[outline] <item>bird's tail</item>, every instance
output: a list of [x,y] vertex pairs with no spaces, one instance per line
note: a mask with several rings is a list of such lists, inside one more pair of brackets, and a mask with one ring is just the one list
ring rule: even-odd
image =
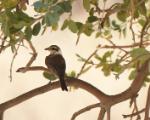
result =
[[64,78],[65,77],[61,77],[60,80],[61,89],[64,91],[64,90],[67,91],[68,91]]

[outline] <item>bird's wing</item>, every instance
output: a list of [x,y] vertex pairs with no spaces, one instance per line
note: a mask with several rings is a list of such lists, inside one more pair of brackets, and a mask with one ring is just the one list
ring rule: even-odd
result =
[[58,76],[66,74],[65,73],[66,66],[65,61],[62,55],[50,55],[46,57],[45,62],[45,63],[49,69],[53,69],[54,71],[54,73],[55,71]]

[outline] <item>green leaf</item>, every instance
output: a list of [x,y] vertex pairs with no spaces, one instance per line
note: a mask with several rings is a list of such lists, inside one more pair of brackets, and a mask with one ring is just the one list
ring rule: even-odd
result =
[[17,21],[17,23],[12,24],[15,29],[19,29],[23,28],[26,24],[26,22],[22,21]]
[[146,21],[144,20],[146,19],[142,19],[142,18],[138,20],[138,23],[143,27],[144,26]]
[[125,6],[129,6],[130,2],[130,0],[123,0],[124,2],[124,4]]
[[120,30],[121,29],[119,24],[115,23],[117,22],[113,20],[112,23],[113,29],[116,30]]
[[125,22],[127,17],[127,12],[125,11],[120,11],[117,13],[117,17],[120,21]]
[[32,30],[30,26],[26,27],[26,28],[24,32],[25,32],[25,37],[27,40],[31,40],[32,36]]
[[38,35],[41,29],[41,23],[39,22],[35,24],[33,28],[32,33],[34,36]]
[[81,31],[82,33],[83,27],[84,26],[83,23],[79,22],[76,22],[76,25],[80,33]]
[[109,28],[110,26],[110,18],[108,16],[104,22],[104,26]]
[[78,61],[84,62],[86,59],[81,56],[82,55],[76,54],[77,58],[78,56]]
[[110,65],[108,64],[103,64],[103,66],[102,71],[103,71],[105,76],[109,76],[111,72]]
[[135,9],[134,14],[134,18],[138,18],[139,16],[139,14],[138,9]]
[[57,78],[54,74],[50,74],[46,72],[43,72],[43,76],[47,79],[52,81],[57,79]]
[[137,60],[139,60],[143,62],[148,59],[150,58],[150,54],[149,51],[148,51],[144,48],[137,48],[133,49],[130,53],[130,54],[132,58],[132,59]]
[[16,45],[17,41],[14,35],[10,35],[9,37],[10,39],[9,43],[11,48],[12,53],[14,53],[16,50],[15,43]]
[[57,23],[59,19],[59,15],[56,13],[52,13],[48,12],[45,16],[45,22],[47,26],[50,26]]
[[124,38],[126,37],[127,33],[127,29],[125,27],[122,31]]
[[112,56],[113,52],[114,51],[109,51],[105,52],[105,54],[103,56],[103,58],[107,59],[107,58]]
[[145,4],[145,2],[141,2],[143,3],[139,5],[138,9],[141,14],[145,16],[147,12]]
[[43,3],[45,2],[40,1],[36,1],[35,3],[34,1],[33,7],[34,5],[34,10],[37,12],[42,13],[47,11],[48,9],[48,4]]
[[137,71],[135,70],[136,69],[132,70],[128,78],[130,79],[128,80],[132,80],[135,79],[136,75],[137,75]]
[[76,72],[74,70],[68,73],[67,72],[67,76],[72,77],[76,77]]
[[95,38],[97,38],[101,36],[101,32],[97,32],[95,36]]
[[52,24],[52,30],[55,31],[58,29],[58,24],[56,23],[57,24]]
[[77,33],[78,29],[77,25],[75,24],[77,23],[72,20],[70,20],[68,24],[69,25],[69,29],[72,31],[70,32]]
[[53,7],[52,10],[56,13],[60,15],[65,12],[63,8],[59,5],[57,5]]
[[95,22],[99,19],[95,16],[89,16],[88,18],[88,22],[93,23],[91,22]]
[[2,24],[1,28],[2,30],[5,35],[5,36],[9,36],[10,35],[9,26],[8,22],[6,20],[6,23]]
[[150,82],[150,78],[147,76],[144,81],[149,83]]
[[34,18],[29,16],[29,15],[21,11],[17,11],[15,14],[15,16],[16,16],[18,21],[23,21],[29,24],[31,24],[33,22]]
[[70,12],[72,8],[71,3],[70,1],[64,1],[57,4],[66,12]]
[[88,12],[90,11],[90,0],[83,0],[83,5],[84,9]]
[[61,28],[61,30],[63,30],[67,28],[68,24],[68,20],[66,19],[63,24]]
[[11,9],[16,7],[19,1],[20,0],[2,0],[1,2],[2,6],[3,6],[8,9]]
[[10,27],[9,30],[10,34],[13,34],[21,30],[21,28]]
[[90,35],[94,32],[93,28],[93,25],[90,23],[86,23],[83,27],[83,33],[88,36],[92,36]]
[[95,15],[94,14],[94,8],[91,8],[89,14],[91,16]]
[[119,74],[123,71],[123,67],[119,64],[118,63],[115,63],[111,64],[111,69],[114,73],[115,72]]

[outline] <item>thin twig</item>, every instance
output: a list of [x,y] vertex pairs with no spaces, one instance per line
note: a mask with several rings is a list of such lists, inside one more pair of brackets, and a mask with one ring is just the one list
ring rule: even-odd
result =
[[[115,42],[114,44],[113,41],[109,40],[107,41],[113,45],[111,46],[116,46]],[[126,53],[129,53],[121,47],[117,48]]]
[[31,49],[33,53],[32,52],[32,56],[29,61],[26,65],[26,67],[30,67],[32,63],[33,63],[37,56],[37,54],[36,50],[31,41],[27,40],[26,40],[29,45],[29,46]]
[[0,35],[0,39],[2,40],[0,47],[0,54],[3,50],[4,46],[6,39],[5,41],[5,36],[3,39],[2,35],[3,37],[3,31]]
[[145,116],[144,120],[148,120],[150,116],[149,117],[150,104],[150,85],[148,91],[148,92],[147,96],[148,94],[147,98],[145,111]]
[[76,35],[78,35],[76,43],[77,46],[78,44],[80,39],[81,33],[80,32]]
[[146,21],[141,31],[140,42],[139,47],[143,47],[143,40],[144,42],[143,38],[145,34],[145,29],[146,31],[147,26],[149,23],[149,18],[146,17]]
[[[134,100],[132,100],[134,104],[134,107],[132,111],[132,115],[134,112],[138,112],[139,111],[137,106],[136,97],[131,98]],[[135,115],[137,116],[137,119],[141,118],[140,114]],[[134,119],[133,118],[133,116],[130,116],[130,120]]]
[[75,118],[81,114],[86,112],[90,110],[95,108],[100,107],[100,103],[95,103],[97,104],[94,104],[87,106],[84,108],[78,111],[73,114],[71,120],[75,120]]
[[[136,43],[128,45],[122,45],[118,46],[120,45],[115,45],[111,46],[107,45],[102,46],[101,48],[105,48],[116,49],[125,48],[129,48],[138,47],[141,43],[137,42],[139,43]],[[148,42],[144,42],[146,43],[142,43],[142,47],[143,46],[147,46],[150,45],[150,43]]]
[[132,117],[137,115],[140,114],[145,111],[145,108],[141,109],[141,110],[131,114],[125,115],[121,115],[125,118],[130,117],[132,116]]
[[28,71],[43,71],[47,72],[51,74],[55,72],[52,71],[52,69],[48,69],[42,66],[33,66],[31,67],[24,67],[18,68],[16,72],[19,72],[24,73]]
[[81,68],[79,73],[78,73],[76,77],[78,78],[82,73],[84,70],[84,69],[91,58],[97,53],[99,46],[95,49],[97,50],[94,50],[94,51],[85,61]]
[[132,15],[130,22],[130,28],[132,35],[132,39],[134,43],[136,42],[135,39],[135,33],[133,29],[133,25],[132,20],[133,22],[133,17]]
[[10,79],[10,81],[11,83],[13,78],[12,77],[13,67],[14,61],[17,55],[18,51],[20,47],[21,41],[20,41],[16,49],[11,62],[10,69],[10,77],[9,75]]

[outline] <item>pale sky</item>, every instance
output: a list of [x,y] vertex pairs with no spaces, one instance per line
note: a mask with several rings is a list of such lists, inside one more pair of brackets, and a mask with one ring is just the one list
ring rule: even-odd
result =
[[[8,110],[5,114],[5,120],[65,120],[70,120],[73,113],[79,110],[88,105],[93,104],[98,102],[97,99],[85,91],[79,89],[74,91],[68,92],[64,92],[60,90],[62,89],[57,89],[57,90],[46,93],[28,100]],[[43,49],[52,44],[56,44],[61,47],[64,58],[65,56],[67,67],[67,71],[74,70],[79,71],[80,67],[81,67],[82,63],[78,62],[75,53],[79,53],[83,56],[86,57],[90,55],[100,41],[100,40],[93,37],[89,38],[83,35],[81,38],[78,46],[75,45],[76,39],[77,36],[67,30],[63,31],[51,32],[50,28],[43,36],[34,37],[32,40],[33,43],[36,47],[38,54],[37,58],[33,65],[44,65],[45,56],[49,54]],[[9,48],[0,55],[0,65],[2,69],[0,71],[1,78],[0,91],[0,95],[1,93],[0,99],[1,103],[24,93],[37,87],[39,87],[49,82],[42,75],[41,71],[22,73],[18,73],[14,72],[20,67],[22,67],[26,64],[30,57],[30,51],[25,48],[21,48],[19,53],[14,63],[13,74],[13,82],[10,83],[9,76],[10,63],[12,59],[12,55]],[[132,81],[127,81],[127,73],[121,75],[120,80],[115,80],[114,76],[104,77],[103,73],[99,70],[92,70],[80,77],[82,79],[92,84],[97,87],[104,92],[108,94],[116,94],[121,92],[127,89]],[[122,114],[127,114],[131,112],[131,109],[128,109],[129,101],[125,101],[113,107],[112,108],[112,115],[111,113],[112,120],[123,120]],[[77,120],[96,120],[98,115],[99,109],[97,108],[78,116]],[[147,88],[143,87],[140,95],[138,101],[140,109],[144,108],[146,99],[146,94]],[[81,14],[79,14],[81,20],[85,17]],[[77,15],[73,17],[79,18]]]

